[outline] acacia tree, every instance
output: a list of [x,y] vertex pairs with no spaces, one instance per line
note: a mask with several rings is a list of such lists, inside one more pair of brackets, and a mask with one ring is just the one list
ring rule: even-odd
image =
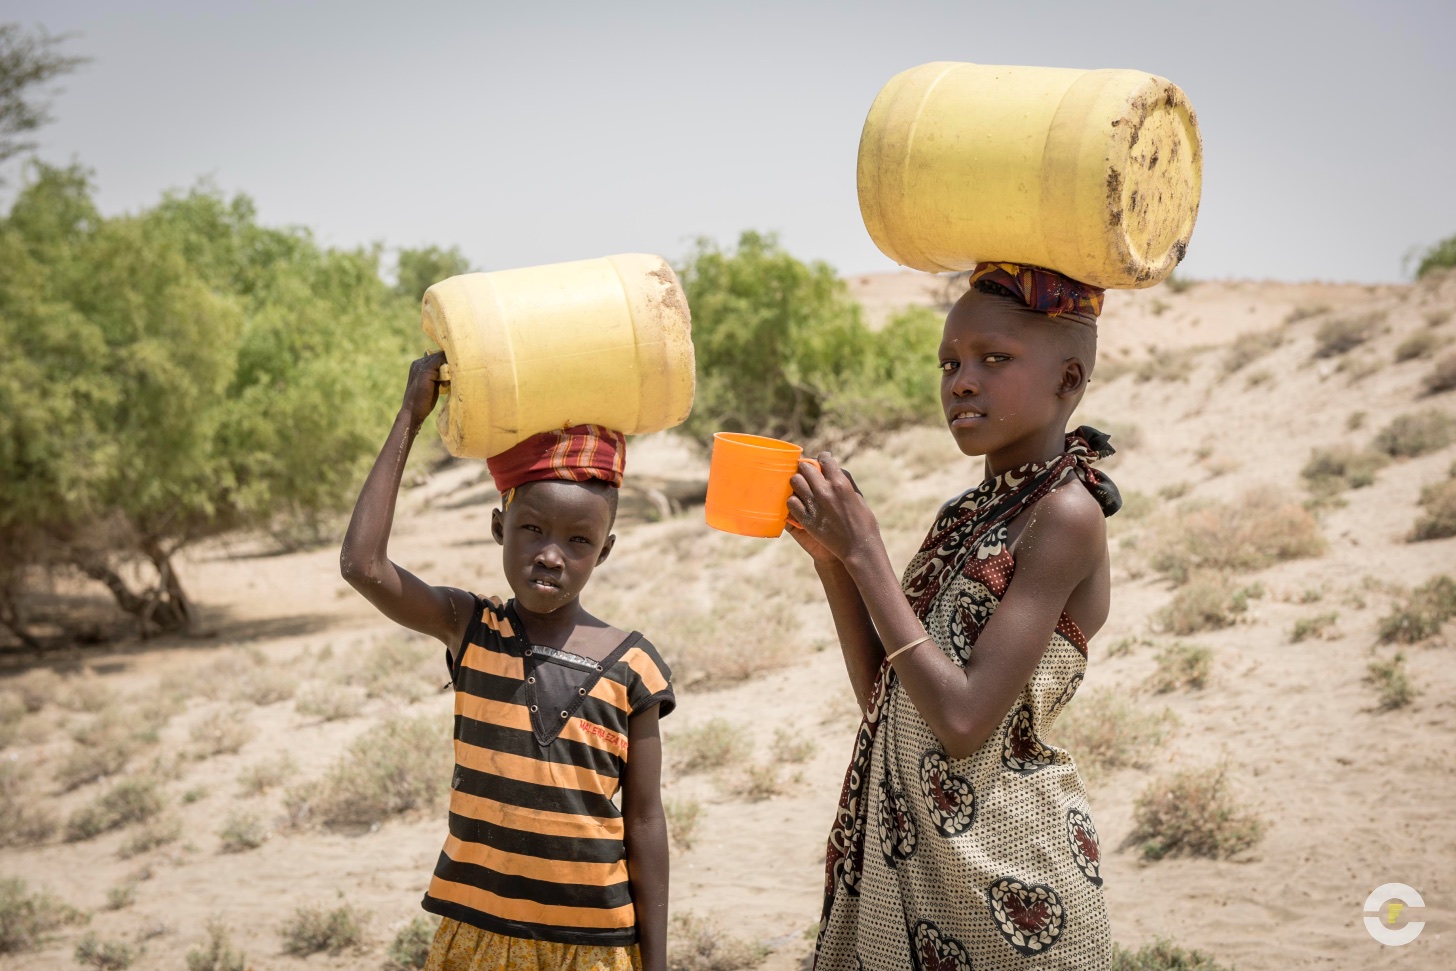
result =
[[[106,584],[122,608],[138,616],[144,632],[188,628],[195,615],[174,566],[178,549],[221,530],[316,518],[344,505],[389,421],[388,400],[417,340],[418,305],[397,295],[379,279],[378,250],[323,250],[306,232],[259,227],[247,197],[227,199],[209,188],[167,197],[155,209],[107,219],[93,205],[85,171],[38,166],[0,226],[0,621],[25,639],[21,581],[28,567],[74,568]],[[126,581],[136,563],[149,567],[151,579],[139,587]]]
[[57,76],[70,72],[88,60],[81,57],[62,55],[58,49],[64,38],[50,35],[43,31],[28,34],[17,24],[0,24],[0,163],[35,146],[24,137],[50,120],[47,103],[38,97],[37,91]]

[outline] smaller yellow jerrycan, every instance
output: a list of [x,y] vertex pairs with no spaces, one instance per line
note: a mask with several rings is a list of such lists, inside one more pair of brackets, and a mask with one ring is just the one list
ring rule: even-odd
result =
[[858,193],[864,224],[877,246],[899,264],[930,272],[968,269],[985,260],[1017,262],[1054,269],[1075,279],[1103,288],[1143,288],[1163,280],[1185,255],[1200,199],[1202,150],[1195,114],[1180,88],[1164,78],[1131,70],[1084,70],[934,62],[895,75],[878,94],[865,121],[858,153]]
[[447,397],[439,399],[437,425],[448,451],[458,457],[484,458],[496,455],[538,432],[583,423],[599,424],[629,434],[644,434],[681,424],[690,412],[696,385],[689,309],[679,281],[669,264],[657,255],[629,254],[552,265],[454,276],[429,287],[423,298],[422,330],[446,352]]

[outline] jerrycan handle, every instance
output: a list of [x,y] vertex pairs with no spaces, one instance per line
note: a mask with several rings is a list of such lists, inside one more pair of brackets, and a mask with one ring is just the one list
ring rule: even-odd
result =
[[437,383],[439,387],[439,393],[442,395],[448,395],[450,390],[451,372],[449,363],[439,365],[438,372]]

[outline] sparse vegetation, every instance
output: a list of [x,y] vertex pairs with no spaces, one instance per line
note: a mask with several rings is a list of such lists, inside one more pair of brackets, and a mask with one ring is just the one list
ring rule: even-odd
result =
[[1148,687],[1158,693],[1166,693],[1178,690],[1200,690],[1206,686],[1212,669],[1212,652],[1206,647],[1177,642],[1162,648],[1154,658],[1158,668],[1147,680]]
[[1327,305],[1300,305],[1291,310],[1285,317],[1283,322],[1287,326],[1329,312],[1331,308]]
[[325,825],[340,827],[366,826],[409,811],[435,807],[445,793],[451,770],[448,725],[432,714],[413,718],[393,717],[368,730],[351,744],[348,750],[319,782],[292,792],[296,818],[302,809]]
[[692,848],[697,827],[702,817],[702,805],[695,799],[666,799],[663,804],[671,844],[685,851]]
[[714,718],[696,726],[676,732],[669,738],[669,746],[673,753],[675,767],[682,773],[716,770],[738,764],[748,756],[752,747],[745,734],[744,729],[722,718]]
[[62,760],[56,771],[56,778],[63,790],[70,790],[121,772],[142,746],[142,733],[133,717],[114,706],[103,710],[71,733],[75,746]]
[[268,832],[263,822],[256,814],[243,812],[231,814],[218,834],[221,841],[221,853],[237,853],[256,848],[262,845],[268,837]]
[[1232,626],[1248,610],[1248,601],[1262,595],[1262,588],[1256,586],[1236,588],[1228,576],[1214,572],[1201,572],[1190,577],[1186,583],[1176,590],[1170,603],[1157,613],[1156,618],[1163,631],[1181,636]]
[[346,949],[358,947],[363,942],[363,929],[369,916],[345,903],[331,911],[320,907],[299,907],[278,931],[285,953],[301,957],[324,951],[337,955]]
[[1394,360],[1399,363],[1415,359],[1422,359],[1431,357],[1436,349],[1441,345],[1441,341],[1437,334],[1429,330],[1415,331],[1399,343],[1394,351]]
[[230,934],[225,924],[218,917],[208,920],[206,927],[208,941],[203,947],[190,949],[186,957],[187,971],[246,971],[247,963],[245,955],[231,948]]
[[1124,692],[1103,688],[1084,693],[1080,692],[1058,717],[1050,731],[1055,741],[1070,752],[1081,770],[1090,777],[1095,778],[1106,772],[1125,767],[1145,768],[1149,756],[1163,741],[1176,722],[1175,716],[1166,707],[1160,712],[1148,711],[1135,704]]
[[1424,487],[1418,503],[1425,510],[1417,520],[1408,539],[1414,542],[1440,539],[1456,536],[1456,477],[1445,481]]
[[0,759],[0,847],[18,847],[34,845],[52,837],[58,827],[53,811],[41,805],[30,792],[31,772],[29,766],[7,759]]
[[816,746],[812,738],[797,733],[781,725],[775,731],[772,749],[773,757],[781,762],[794,763],[802,763],[807,761],[815,754]]
[[1144,859],[1154,860],[1181,855],[1226,859],[1253,846],[1262,838],[1267,824],[1257,815],[1237,804],[1228,785],[1226,764],[1208,768],[1182,770],[1167,778],[1154,781],[1137,798],[1134,809],[1134,828],[1127,839],[1130,844],[1139,846]]
[[23,879],[0,876],[0,954],[12,954],[38,949],[48,942],[50,933],[66,925],[81,922],[86,918],[81,912],[65,904],[51,894],[43,892],[31,893]]
[[1423,387],[1426,394],[1431,395],[1443,393],[1456,388],[1456,353],[1448,353],[1439,359],[1423,380]]
[[1370,661],[1367,667],[1367,680],[1376,687],[1378,695],[1378,709],[1383,710],[1394,710],[1409,705],[1417,694],[1410,681],[1405,666],[1406,658],[1403,652],[1398,652],[1390,659],[1378,659]]
[[131,906],[135,903],[136,893],[136,885],[132,883],[124,883],[113,887],[108,891],[107,900],[107,910],[120,910]]
[[118,854],[123,858],[131,858],[165,845],[173,843],[180,838],[182,830],[181,820],[174,816],[161,816],[149,820],[135,830],[119,849]]
[[254,796],[262,794],[280,785],[297,771],[297,765],[289,754],[285,752],[271,759],[259,762],[245,768],[239,774],[238,781],[241,792],[246,796]]
[[707,610],[684,605],[668,609],[656,620],[654,638],[673,659],[675,682],[680,686],[705,689],[738,683],[784,666],[794,657],[798,627],[798,617],[793,605],[780,598],[753,601],[724,594]]
[[1338,621],[1338,612],[1329,612],[1299,619],[1292,627],[1289,640],[1293,643],[1298,643],[1308,639],[1319,637],[1325,637],[1327,633]]
[[667,964],[669,971],[743,971],[760,963],[767,955],[768,949],[759,943],[744,941],[726,932],[715,922],[692,915],[679,913],[673,916],[668,937]]
[[422,915],[416,917],[400,930],[387,949],[385,971],[417,971],[425,966],[433,939],[441,919],[434,915]]
[[1310,458],[1300,473],[1311,493],[1319,497],[1329,497],[1347,489],[1367,487],[1373,484],[1379,470],[1389,464],[1389,457],[1383,452],[1370,449],[1336,448],[1313,448]]
[[436,642],[400,635],[383,637],[370,646],[347,670],[346,683],[362,686],[369,698],[386,696],[412,702],[422,698],[439,685],[437,668],[442,668]]
[[1187,505],[1161,520],[1149,546],[1150,566],[1179,583],[1187,582],[1192,575],[1203,570],[1243,572],[1255,571],[1281,561],[1323,554],[1327,547],[1314,516],[1272,487],[1248,489],[1235,503],[1212,502]]
[[1135,951],[1114,943],[1110,971],[1233,971],[1233,969],[1220,964],[1209,955],[1196,949],[1186,949],[1167,939],[1159,937]]
[[79,964],[104,971],[125,971],[138,958],[139,950],[122,941],[104,941],[93,933],[87,933],[75,947],[75,958]]
[[1225,354],[1222,365],[1224,375],[1232,374],[1283,345],[1287,336],[1278,330],[1263,330],[1242,333],[1233,341]]
[[1314,354],[1315,358],[1326,358],[1341,355],[1363,344],[1374,337],[1385,318],[1385,313],[1378,311],[1351,317],[1338,317],[1327,320],[1320,325],[1315,334],[1316,349]]
[[302,716],[319,718],[324,721],[334,721],[358,716],[367,697],[367,689],[358,686],[312,683],[300,690],[295,699],[295,711]]
[[1448,575],[1443,574],[1432,578],[1410,593],[1403,602],[1395,605],[1390,613],[1380,621],[1378,630],[1381,643],[1416,643],[1438,634],[1446,621],[1456,614],[1456,581]]
[[266,662],[255,666],[238,682],[234,697],[257,706],[265,706],[292,699],[297,688],[297,680],[294,674],[285,669]]
[[1377,434],[1373,443],[1374,448],[1393,458],[1411,458],[1442,448],[1451,443],[1456,433],[1456,418],[1436,409],[1427,409],[1420,412],[1399,415]]
[[1424,250],[1421,254],[1415,270],[1415,276],[1417,280],[1424,278],[1427,274],[1435,271],[1456,267],[1456,236],[1451,236],[1433,244]]
[[155,781],[148,778],[133,778],[120,781],[89,804],[73,813],[67,822],[65,838],[69,841],[78,841],[92,838],[103,833],[132,824],[146,821],[160,813],[164,805],[162,796]]
[[1139,383],[1145,383],[1155,380],[1167,382],[1176,381],[1187,381],[1199,355],[1205,350],[1201,347],[1183,348],[1162,348],[1154,347],[1149,350],[1148,356],[1136,364],[1132,372]]
[[784,792],[784,782],[779,773],[778,764],[770,763],[752,763],[745,766],[732,788],[733,794],[749,801],[762,801],[780,795]]
[[192,727],[190,736],[196,747],[196,754],[200,759],[221,754],[235,754],[255,735],[255,729],[250,720],[246,709],[239,707],[232,707],[212,712]]

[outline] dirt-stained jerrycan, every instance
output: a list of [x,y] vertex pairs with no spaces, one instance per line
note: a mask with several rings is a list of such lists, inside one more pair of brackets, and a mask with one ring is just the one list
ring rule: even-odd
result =
[[691,411],[696,381],[689,309],[677,276],[665,260],[654,255],[626,254],[569,263],[455,276],[430,286],[423,297],[422,329],[446,353],[447,365],[441,376],[448,384],[438,406],[437,426],[448,451],[458,457],[487,458],[541,431],[584,423],[600,424],[628,434],[644,434],[681,424]]
[[876,245],[899,264],[930,272],[965,270],[986,259],[1045,266],[1101,288],[1143,288],[1162,281],[1185,255],[1201,198],[1202,149],[1195,114],[1182,90],[1164,78],[1132,70],[1083,70],[934,62],[895,75],[878,94],[865,121],[858,154],[858,192],[864,223]]

